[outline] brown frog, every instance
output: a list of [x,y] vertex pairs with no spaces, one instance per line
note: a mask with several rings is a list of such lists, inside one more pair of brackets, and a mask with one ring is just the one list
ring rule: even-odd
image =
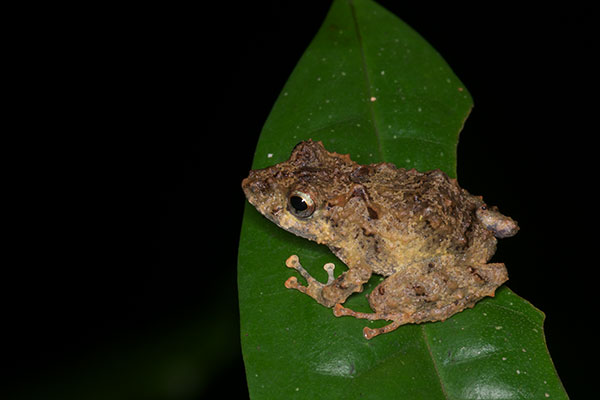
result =
[[[517,233],[518,227],[514,220],[499,213],[495,207],[488,207],[481,198],[470,194],[440,170],[421,172],[399,168],[389,163],[360,165],[352,161],[349,156],[328,152],[320,142],[309,140],[296,145],[288,161],[261,170],[252,170],[242,184],[247,199],[266,217],[287,231],[328,246],[334,254],[348,266],[348,270],[335,279],[333,263],[324,265],[329,277],[326,283],[317,282],[301,265],[296,254],[286,260],[287,267],[295,269],[306,279],[308,286],[301,285],[293,275],[284,284],[308,295],[324,306],[333,307],[335,316],[350,316],[371,320],[390,320],[390,324],[378,329],[363,328],[366,339],[391,331],[404,324],[443,320],[473,305],[485,296],[493,296],[496,289],[509,278],[503,263],[487,263],[496,250],[496,238],[510,237]],[[341,306],[352,293],[360,292],[373,273],[388,277],[367,296],[373,313],[357,312]]]

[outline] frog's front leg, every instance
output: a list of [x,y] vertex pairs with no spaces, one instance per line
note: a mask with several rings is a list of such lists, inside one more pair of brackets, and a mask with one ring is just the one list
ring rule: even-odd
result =
[[298,281],[296,277],[290,277],[285,283],[286,288],[295,289],[306,294],[314,299],[319,303],[327,307],[332,307],[336,304],[345,302],[348,296],[353,293],[362,291],[362,285],[368,281],[371,275],[371,270],[363,267],[357,267],[351,268],[342,274],[336,279],[333,274],[334,269],[334,265],[331,263],[324,264],[324,268],[328,274],[328,281],[324,284],[315,279],[304,269],[300,263],[297,255],[292,255],[286,261],[286,267],[295,269],[306,279],[308,286],[301,285]]

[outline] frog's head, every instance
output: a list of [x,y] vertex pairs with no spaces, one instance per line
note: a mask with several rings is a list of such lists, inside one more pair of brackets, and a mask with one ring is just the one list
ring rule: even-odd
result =
[[310,140],[298,144],[293,150],[289,160],[264,169],[252,170],[247,178],[243,180],[242,187],[248,200],[259,212],[282,228],[295,234],[322,243],[328,243],[331,235],[327,221],[330,211],[329,203],[347,189],[349,173],[355,165],[348,156],[328,152],[321,143]]

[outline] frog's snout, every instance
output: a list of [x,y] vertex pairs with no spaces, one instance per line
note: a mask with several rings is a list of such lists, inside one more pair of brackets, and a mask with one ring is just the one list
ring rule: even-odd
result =
[[488,229],[494,233],[495,237],[500,238],[505,238],[513,236],[519,231],[519,228],[517,222],[511,218],[502,214],[494,209],[489,209],[484,206],[477,209],[476,214],[481,223]]
[[242,187],[247,197],[250,199],[251,196],[263,195],[271,190],[271,184],[269,180],[264,178],[261,174],[256,171],[250,171],[249,176],[242,181]]

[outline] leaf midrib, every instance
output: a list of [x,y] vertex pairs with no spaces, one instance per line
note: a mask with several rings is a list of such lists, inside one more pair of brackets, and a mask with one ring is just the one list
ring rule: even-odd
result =
[[350,8],[355,28],[355,31],[360,51],[362,67],[364,74],[366,89],[368,96],[367,106],[369,110],[373,127],[373,131],[377,142],[377,147],[379,155],[381,161],[385,162],[386,161],[383,154],[383,150],[381,145],[380,134],[374,111],[374,103],[371,99],[373,95],[371,89],[371,81],[369,76],[363,42],[355,9],[353,0],[347,0]]
[[423,339],[425,343],[434,368],[434,370],[438,379],[442,393],[443,393],[445,398],[449,399],[446,389],[439,372],[438,366],[432,351],[431,346],[429,339],[425,330],[426,326],[423,324],[420,328]]
[[[350,7],[360,51],[362,67],[364,74],[366,89],[369,99],[367,107],[369,108],[373,130],[376,139],[379,156],[382,162],[386,161],[384,157],[378,124],[376,118],[373,101],[371,101],[373,95],[371,89],[371,81],[369,75],[363,40],[360,32],[360,28],[353,0],[348,0],[349,7]],[[440,376],[437,364],[432,352],[430,343],[427,336],[424,324],[421,327],[421,334],[434,368],[441,390],[444,395],[445,399],[448,399],[448,394]],[[421,141],[423,139],[414,138]]]

